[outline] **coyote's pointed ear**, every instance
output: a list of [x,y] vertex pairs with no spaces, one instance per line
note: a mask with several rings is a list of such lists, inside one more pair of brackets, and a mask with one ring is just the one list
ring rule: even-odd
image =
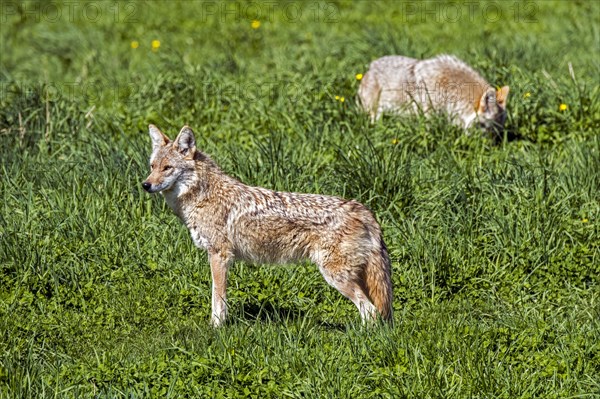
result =
[[174,148],[183,155],[187,159],[193,159],[196,151],[194,134],[191,128],[185,125],[181,130],[174,142]]
[[496,94],[497,100],[498,106],[499,104],[502,108],[506,107],[507,98],[509,93],[509,86],[504,86],[498,90]]
[[493,104],[497,101],[496,94],[496,90],[493,88],[488,88],[482,96],[480,100],[479,106],[478,113],[482,114],[487,112]]
[[151,137],[153,146],[153,149],[163,146],[167,145],[169,142],[169,138],[160,131],[155,125],[151,124],[149,126],[149,133]]

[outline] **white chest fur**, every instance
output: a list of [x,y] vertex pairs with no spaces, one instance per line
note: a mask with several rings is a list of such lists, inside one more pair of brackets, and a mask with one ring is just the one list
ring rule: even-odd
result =
[[200,231],[196,230],[190,230],[190,233],[193,241],[196,246],[202,249],[209,249],[210,245],[209,241]]

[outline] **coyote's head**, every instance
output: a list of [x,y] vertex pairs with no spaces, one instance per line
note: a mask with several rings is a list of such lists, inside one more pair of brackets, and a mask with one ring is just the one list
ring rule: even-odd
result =
[[147,179],[142,183],[142,187],[149,193],[159,192],[172,189],[179,184],[185,184],[193,176],[195,169],[195,157],[196,153],[195,140],[193,132],[188,126],[184,126],[176,138],[173,142],[154,125],[149,125],[149,133],[151,137],[153,148],[150,160],[150,164],[151,172]]
[[478,123],[478,127],[490,133],[499,134],[503,131],[506,118],[506,104],[509,91],[509,86],[505,86],[500,89],[489,88],[481,97],[477,111]]

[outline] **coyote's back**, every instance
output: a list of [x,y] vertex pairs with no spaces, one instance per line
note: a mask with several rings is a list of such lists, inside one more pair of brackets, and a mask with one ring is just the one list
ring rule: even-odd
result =
[[206,155],[196,149],[194,136],[190,128],[184,127],[173,142],[152,124],[149,131],[153,141],[151,160],[152,172],[142,186],[149,192],[161,192],[169,205],[187,226],[196,245],[207,250],[213,279],[212,322],[218,326],[226,317],[226,275],[230,264],[237,258],[254,262],[289,263],[306,259],[315,263],[328,283],[333,286],[357,306],[363,320],[380,318],[391,321],[392,317],[391,265],[380,227],[369,210],[358,202],[330,196],[281,192],[246,185],[227,175]]

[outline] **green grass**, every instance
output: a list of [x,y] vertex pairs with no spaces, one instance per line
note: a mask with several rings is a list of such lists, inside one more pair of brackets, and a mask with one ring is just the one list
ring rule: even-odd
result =
[[[600,34],[597,22],[600,6],[590,1],[480,2],[470,15],[466,5],[458,21],[448,3],[386,2],[258,3],[258,12],[239,3],[185,2],[62,3],[30,2],[2,3],[0,34],[0,398],[69,397],[441,398],[591,398],[600,396]],[[195,249],[187,232],[159,196],[148,196],[139,186],[148,173],[148,123],[155,123],[173,136],[186,123],[196,130],[198,145],[230,173],[247,183],[282,190],[331,194],[358,199],[372,209],[382,225],[392,259],[394,292],[394,327],[364,328],[353,305],[327,284],[312,264],[286,266],[235,264],[229,278],[230,321],[221,329],[210,328],[210,273],[205,252]],[[425,58],[442,52],[459,55],[497,86],[510,85],[506,136],[496,140],[465,134],[442,119],[386,117],[374,126],[355,106],[356,73],[364,73],[370,60],[392,53]],[[150,49],[151,40],[161,40],[157,52]],[[261,20],[259,29],[251,28],[251,19]]]

